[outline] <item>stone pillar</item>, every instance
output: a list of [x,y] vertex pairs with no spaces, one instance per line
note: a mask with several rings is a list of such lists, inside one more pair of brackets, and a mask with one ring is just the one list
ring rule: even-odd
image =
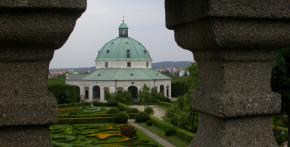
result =
[[89,89],[89,102],[93,102],[93,86],[90,86]]
[[14,1],[1,0],[0,7],[1,12],[0,17],[0,87],[0,144],[5,147],[12,146],[14,147],[23,146],[35,147],[40,146],[50,146],[50,140],[48,126],[57,121],[56,106],[56,101],[53,95],[48,92],[47,80],[49,63],[53,56],[54,50],[59,48],[64,44],[74,27],[76,20],[86,8],[86,0],[80,0],[76,1],[72,0],[67,1],[57,0],[12,0]]
[[105,96],[104,87],[101,87],[100,85],[100,102],[103,103],[105,102]]
[[85,98],[85,86],[79,86],[80,90],[80,102],[84,100]]
[[198,147],[245,147],[276,147],[277,145],[274,139],[272,129],[272,114],[278,113],[280,109],[280,98],[279,94],[272,92],[270,84],[271,74],[272,67],[278,50],[283,47],[289,46],[290,34],[289,11],[290,1],[286,0],[279,1],[273,0],[263,1],[257,0],[166,0],[166,19],[167,27],[175,31],[175,38],[178,45],[193,52],[194,58],[198,63],[199,87],[193,97],[193,109],[200,111],[199,125],[197,136],[193,141],[191,146]]

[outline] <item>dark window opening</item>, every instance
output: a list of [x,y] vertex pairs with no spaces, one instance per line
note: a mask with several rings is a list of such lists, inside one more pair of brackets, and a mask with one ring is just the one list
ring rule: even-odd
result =
[[131,67],[131,62],[127,62],[127,67]]
[[147,61],[146,63],[146,67],[149,67],[149,63]]
[[107,50],[107,53],[110,53],[110,50]]
[[85,91],[85,99],[88,99],[89,97],[89,90],[86,86]]
[[128,58],[132,57],[130,55],[130,50],[127,50],[127,58]]
[[108,68],[108,62],[105,62],[105,67]]

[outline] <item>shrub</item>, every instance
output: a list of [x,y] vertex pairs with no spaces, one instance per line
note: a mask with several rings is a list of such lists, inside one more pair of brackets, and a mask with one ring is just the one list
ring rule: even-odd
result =
[[112,108],[108,110],[107,113],[108,114],[112,114],[120,112],[118,111],[120,110],[116,108]]
[[150,119],[146,121],[146,125],[148,126],[152,126],[153,124],[153,123]]
[[149,118],[147,113],[143,112],[140,112],[136,114],[135,119],[136,122],[146,122]]
[[58,105],[59,104],[63,104],[74,103],[78,103],[80,100],[79,93],[80,91],[78,87],[77,86],[61,85],[50,85],[48,88],[50,92],[52,92],[55,97],[56,97]]
[[127,125],[122,125],[120,128],[120,133],[125,136],[129,138],[132,138],[136,136],[136,130],[133,126]]
[[113,114],[113,118],[112,116],[113,119],[113,122],[119,124],[127,123],[129,118],[128,114],[125,112],[121,112]]
[[176,131],[174,129],[170,128],[166,128],[164,132],[165,132],[165,136],[171,136],[176,134]]
[[129,113],[138,113],[140,111],[136,108],[132,108],[127,111]]
[[149,115],[153,114],[154,112],[153,108],[148,106],[144,109],[145,110],[143,111]]
[[124,91],[120,92],[119,92],[114,95],[110,96],[112,97],[110,101],[114,100],[115,101],[128,104],[133,103],[132,97],[130,92]]

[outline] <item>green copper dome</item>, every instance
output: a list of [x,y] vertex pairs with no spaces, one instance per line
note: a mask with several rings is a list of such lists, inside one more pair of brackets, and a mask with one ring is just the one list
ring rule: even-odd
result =
[[119,29],[128,29],[128,25],[127,24],[123,22],[123,23],[120,24]]
[[105,44],[102,48],[98,53],[98,55],[96,59],[96,61],[150,61],[148,62],[152,61],[152,60],[149,53],[143,45],[139,42],[132,38],[128,37],[119,37],[112,40]]

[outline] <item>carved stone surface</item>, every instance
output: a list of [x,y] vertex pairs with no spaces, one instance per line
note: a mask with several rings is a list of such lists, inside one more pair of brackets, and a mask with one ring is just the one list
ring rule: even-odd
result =
[[54,51],[62,46],[65,42],[74,28],[76,20],[86,8],[86,0],[31,0],[1,0],[0,3],[0,68],[0,111],[0,142],[1,146],[50,146],[48,125],[57,121],[56,106],[56,100],[48,91],[47,81],[49,64],[53,56]]
[[271,114],[279,113],[281,105],[280,94],[272,92],[270,83],[272,67],[279,49],[290,45],[290,22],[289,24],[290,15],[289,11],[290,1],[284,0],[278,2],[274,0],[265,1],[257,0],[210,0],[206,1],[202,0],[166,0],[166,19],[167,27],[175,31],[175,38],[178,45],[193,52],[194,57],[198,64],[199,87],[193,98],[193,109],[200,112],[199,126],[197,136],[193,141],[191,146],[212,147],[212,146],[221,147],[227,146],[240,147],[246,146],[253,147],[277,146],[273,136]]

